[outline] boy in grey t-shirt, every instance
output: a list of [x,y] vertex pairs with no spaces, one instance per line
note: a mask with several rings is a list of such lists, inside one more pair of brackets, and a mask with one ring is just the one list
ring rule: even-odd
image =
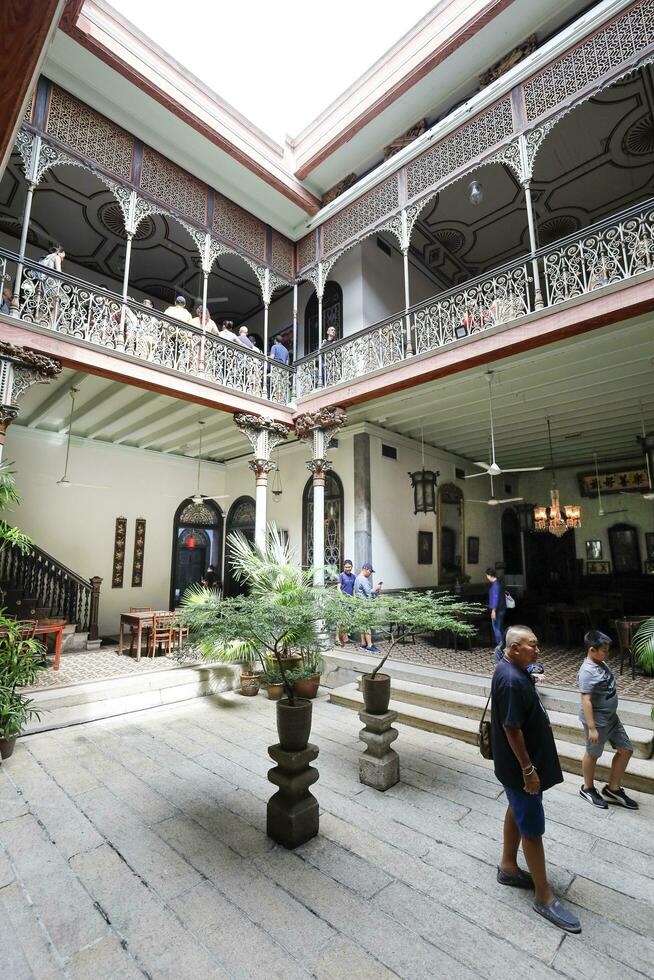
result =
[[[615,676],[605,662],[608,657],[611,639],[599,631],[589,631],[584,638],[587,655],[578,672],[578,682],[581,695],[580,719],[583,725],[586,737],[586,751],[583,758],[583,770],[584,782],[580,790],[580,796],[598,808],[607,809],[610,802],[629,809],[638,809],[638,803],[626,795],[621,786],[621,780],[633,752],[633,746],[617,714],[618,698]],[[594,785],[595,767],[607,741],[616,749],[610,771],[610,780],[600,795]]]

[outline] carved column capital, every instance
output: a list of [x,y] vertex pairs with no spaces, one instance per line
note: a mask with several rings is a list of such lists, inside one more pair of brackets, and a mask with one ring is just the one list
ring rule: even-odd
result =
[[305,467],[313,473],[313,486],[324,486],[326,478],[327,471],[331,469],[333,464],[330,460],[325,457],[320,457],[305,462]]
[[276,469],[276,464],[271,460],[260,458],[255,458],[248,463],[249,468],[254,472],[256,486],[267,486],[268,473],[275,469]]
[[325,448],[328,448],[338,429],[345,425],[347,421],[346,411],[341,406],[328,406],[313,412],[298,414],[295,419],[295,430],[299,439],[305,441],[310,440],[317,429],[322,430],[327,440]]
[[61,372],[61,364],[55,360],[22,347],[0,340],[0,433],[3,442],[8,426],[17,416],[19,412],[18,400],[33,384],[48,383]]
[[287,438],[292,426],[288,424],[276,421],[266,417],[248,413],[239,412],[234,415],[234,422],[248,439],[257,458],[269,459],[271,453],[278,444]]

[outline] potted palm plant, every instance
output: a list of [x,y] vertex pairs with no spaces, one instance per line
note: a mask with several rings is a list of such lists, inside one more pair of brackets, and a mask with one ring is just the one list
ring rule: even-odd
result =
[[349,630],[362,633],[374,632],[379,640],[388,643],[385,652],[373,670],[363,674],[361,685],[366,712],[373,714],[383,714],[388,711],[391,689],[391,678],[381,670],[397,643],[409,637],[444,630],[460,636],[472,636],[476,629],[464,620],[481,612],[479,605],[462,601],[449,593],[417,593],[409,591],[396,595],[379,595],[370,599],[357,599],[340,592],[328,595],[324,603],[324,615],[331,626],[336,629],[339,622],[347,622]]
[[182,615],[205,658],[230,662],[259,660],[265,672],[262,679],[268,683],[268,692],[277,678],[271,677],[271,669],[280,678],[284,696],[277,703],[277,723],[280,745],[289,752],[306,747],[310,732],[312,707],[311,700],[297,696],[291,666],[300,662],[299,651],[318,653],[320,641],[319,623],[322,590],[313,587],[313,570],[304,570],[294,559],[286,538],[272,525],[263,549],[251,544],[238,532],[229,536],[228,543],[234,576],[248,586],[248,594],[226,599],[200,586],[189,588],[182,599]]
[[633,654],[637,660],[644,674],[650,676],[654,675],[654,617],[651,617],[640,624],[632,639],[632,648]]

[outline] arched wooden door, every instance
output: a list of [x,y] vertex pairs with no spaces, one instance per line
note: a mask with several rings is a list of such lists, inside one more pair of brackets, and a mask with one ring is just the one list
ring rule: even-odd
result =
[[255,500],[249,496],[241,496],[233,503],[228,512],[226,523],[226,540],[224,574],[224,586],[223,591],[225,596],[235,596],[241,594],[245,591],[244,587],[233,575],[229,555],[229,536],[232,532],[239,531],[250,542],[254,542],[255,530]]
[[202,582],[209,566],[213,566],[215,573],[215,588],[221,588],[221,567],[224,518],[220,507],[214,502],[207,499],[195,504],[191,498],[187,498],[178,507],[174,517],[170,601],[170,609],[178,607],[185,590],[191,585]]

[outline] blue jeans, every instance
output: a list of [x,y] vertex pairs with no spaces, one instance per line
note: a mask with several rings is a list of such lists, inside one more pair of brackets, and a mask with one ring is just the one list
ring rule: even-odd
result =
[[502,643],[503,637],[503,624],[505,612],[503,611],[496,611],[495,619],[491,619],[496,644]]

